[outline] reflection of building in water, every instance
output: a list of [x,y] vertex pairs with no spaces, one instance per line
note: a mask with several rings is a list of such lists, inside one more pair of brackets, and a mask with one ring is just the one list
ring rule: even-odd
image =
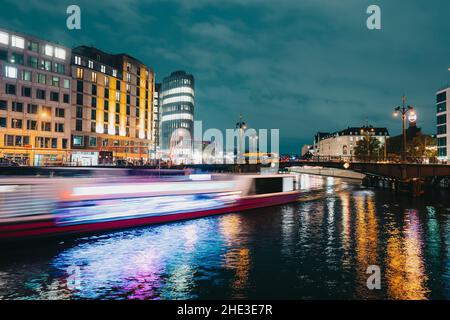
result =
[[405,264],[404,257],[402,250],[401,243],[401,234],[398,228],[394,228],[393,225],[389,230],[389,237],[387,241],[386,260],[386,279],[388,286],[388,294],[389,298],[394,299],[404,299],[404,288],[403,290],[404,283],[403,268]]
[[[335,240],[335,202],[336,202],[335,198],[328,198],[327,201],[327,215],[328,213],[327,220],[327,248],[333,248]],[[330,254],[328,255],[327,256],[327,260],[334,260],[336,254],[334,250],[330,250]]]
[[374,198],[373,192],[359,192],[355,195],[354,199],[356,206],[355,237],[355,248],[357,275],[357,285],[356,290],[359,296],[376,297],[376,292],[368,292],[367,287],[367,276],[366,271],[369,266],[374,265],[380,266],[377,249],[378,247],[378,230]]
[[350,234],[350,194],[346,192],[340,194],[341,203],[342,207],[342,247],[344,251],[343,256],[343,264],[345,267],[351,264],[349,248],[350,248],[350,239],[351,241]]
[[282,236],[282,254],[288,257],[293,253],[294,245],[295,234],[297,229],[296,226],[296,222],[294,208],[291,206],[282,207],[282,219],[281,217],[282,224],[281,228]]
[[169,290],[164,291],[160,298],[164,299],[179,299],[183,300],[191,298],[190,291],[193,285],[195,271],[192,266],[189,262],[185,262],[176,266],[174,270],[170,270],[171,273],[167,280],[167,286]]
[[235,240],[235,239],[239,234],[241,230],[241,218],[238,214],[234,214],[230,215],[220,216],[220,231],[225,240],[227,245],[232,245]]
[[236,249],[232,249],[225,254],[225,264],[226,268],[235,270],[235,278],[232,284],[231,283],[231,287],[235,292],[233,298],[246,298],[246,296],[242,296],[241,290],[247,288],[248,286],[250,264],[251,264],[250,254],[250,250],[246,248],[240,248]]
[[312,189],[317,189],[322,187],[324,183],[324,181],[323,177],[305,174],[300,174],[299,184],[300,183],[299,189],[304,191],[308,191]]
[[[231,286],[235,292],[233,298],[245,298],[245,296],[241,296],[241,291],[248,287],[249,270],[251,262],[249,249],[244,247],[237,248],[230,248],[224,255],[224,267],[235,271],[235,278]],[[237,243],[241,243],[240,239],[241,227],[241,217],[238,215],[229,215],[221,217],[220,223],[220,231],[225,240],[226,244],[228,248]]]
[[320,227],[323,220],[324,214],[324,206],[322,202],[308,202],[303,206],[300,215],[299,241],[300,244],[310,245],[311,239],[317,240],[321,237],[320,233],[316,232]]
[[389,298],[407,300],[413,300],[426,299],[429,291],[426,287],[427,278],[425,273],[424,258],[422,250],[421,230],[416,210],[408,210],[405,222],[405,227],[403,235],[398,228],[391,228],[387,246],[386,276],[388,284],[388,292]]
[[406,223],[405,237],[406,267],[407,277],[406,282],[408,291],[412,295],[411,299],[417,300],[418,299],[426,299],[426,296],[429,290],[425,287],[427,279],[427,277],[425,273],[424,258],[422,250],[423,245],[422,236],[422,231],[420,226],[418,214],[416,210],[409,210],[408,219]]
[[185,237],[185,247],[187,252],[190,252],[194,251],[196,243],[197,243],[198,239],[198,225],[194,224],[189,224],[184,227],[183,233]]
[[[440,274],[441,264],[441,251],[443,247],[443,240],[445,244],[445,240],[441,237],[439,230],[439,222],[436,215],[436,208],[428,205],[427,210],[427,237],[426,241],[427,245],[426,247],[427,255],[429,263],[428,263],[430,270],[433,274]],[[444,264],[447,268],[447,275],[450,267],[450,262],[448,259],[446,264]],[[445,281],[448,285],[450,289],[450,281]],[[447,253],[447,257],[450,252],[449,250],[445,250]],[[448,236],[449,232],[445,232],[445,235]],[[450,228],[447,228],[443,230],[450,230]],[[446,279],[450,279],[449,275]],[[446,297],[450,298],[450,295]],[[441,281],[444,282],[443,278]]]

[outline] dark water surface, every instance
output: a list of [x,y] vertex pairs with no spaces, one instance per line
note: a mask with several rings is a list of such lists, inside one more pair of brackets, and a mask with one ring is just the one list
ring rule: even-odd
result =
[[[0,248],[0,299],[189,299],[239,298],[300,299],[450,299],[450,207],[448,194],[428,196],[418,199],[396,195],[384,190],[362,189],[358,183],[329,178],[302,176],[303,200],[294,204],[162,225],[140,228],[69,240],[59,240],[11,248]],[[366,285],[367,277],[366,270],[371,264],[381,267],[381,290],[369,290]]]

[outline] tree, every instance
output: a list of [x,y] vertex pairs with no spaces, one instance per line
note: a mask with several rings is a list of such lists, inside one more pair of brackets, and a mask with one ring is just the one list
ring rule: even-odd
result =
[[[407,137],[407,143],[406,150],[408,161],[421,161],[427,159],[427,161],[433,162],[436,161],[437,151],[437,139],[430,135],[419,133],[411,137]],[[389,159],[398,158],[398,160],[401,156],[402,143],[402,136],[401,135],[390,138],[388,141],[387,147],[387,151]]]
[[417,158],[415,159],[424,158],[434,159],[437,154],[435,147],[437,143],[436,139],[428,135],[419,135],[414,137],[411,141],[407,143],[407,154],[412,158]]
[[384,152],[381,145],[379,140],[373,137],[364,137],[363,139],[358,141],[354,150],[354,154],[357,159],[360,160],[374,160],[378,159],[382,156]]

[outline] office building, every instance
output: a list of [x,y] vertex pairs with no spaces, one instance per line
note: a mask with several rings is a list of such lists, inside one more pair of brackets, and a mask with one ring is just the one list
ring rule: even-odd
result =
[[450,161],[450,156],[449,152],[450,148],[450,141],[448,132],[450,125],[450,118],[448,114],[449,106],[450,86],[437,92],[437,98],[436,100],[437,104],[436,108],[437,118],[437,152],[438,160],[445,161]]
[[0,29],[0,158],[6,158],[23,165],[55,165],[67,162],[70,146],[70,111],[71,99],[70,95],[71,79],[70,63],[71,55],[70,50],[58,44],[16,32]]
[[163,157],[177,163],[187,163],[192,161],[193,138],[194,136],[194,109],[195,105],[194,82],[194,76],[183,71],[176,71],[169,76],[163,79],[160,95],[160,112],[161,116],[160,127],[160,140]]

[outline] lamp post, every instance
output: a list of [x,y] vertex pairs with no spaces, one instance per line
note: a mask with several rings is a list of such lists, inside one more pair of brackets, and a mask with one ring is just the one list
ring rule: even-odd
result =
[[240,129],[239,130],[239,142],[238,159],[238,163],[240,163],[243,158],[243,140],[244,132],[247,127],[246,123],[243,121],[242,114],[240,114],[240,119],[238,123],[236,123],[236,128]]
[[402,162],[406,162],[406,118],[408,113],[410,112],[414,112],[414,108],[411,106],[406,106],[406,96],[402,96],[402,106],[397,106],[394,110],[394,117],[399,117],[397,116],[401,115],[402,125],[402,133],[403,137],[402,141]]

